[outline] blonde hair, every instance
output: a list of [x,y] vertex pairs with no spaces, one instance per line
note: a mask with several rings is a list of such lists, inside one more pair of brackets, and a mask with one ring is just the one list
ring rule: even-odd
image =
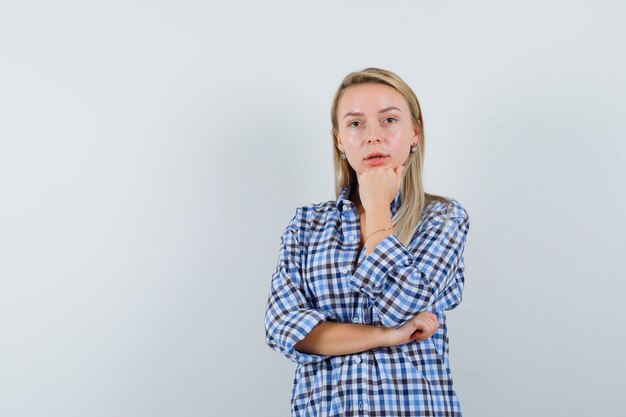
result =
[[349,186],[352,193],[358,184],[356,173],[347,160],[343,160],[337,145],[338,124],[337,113],[338,104],[344,90],[352,86],[369,83],[385,84],[395,89],[404,97],[410,109],[413,125],[418,128],[419,136],[416,153],[411,153],[404,164],[405,170],[400,188],[401,206],[392,219],[395,235],[407,248],[420,221],[423,208],[432,201],[440,201],[446,204],[446,210],[450,211],[450,202],[446,197],[425,193],[423,187],[422,175],[424,156],[424,132],[422,114],[418,99],[413,91],[401,78],[391,71],[375,68],[366,68],[366,69],[348,74],[343,80],[339,86],[332,102],[331,113],[336,197],[338,198],[344,187]]

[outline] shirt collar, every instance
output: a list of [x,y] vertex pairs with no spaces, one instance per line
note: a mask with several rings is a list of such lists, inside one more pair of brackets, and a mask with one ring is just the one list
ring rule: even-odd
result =
[[[350,194],[350,186],[345,186],[337,199],[336,205],[338,210],[341,212],[345,209],[349,207],[343,203],[345,202],[349,204],[353,204],[348,198]],[[396,194],[390,205],[391,216],[393,217],[401,206],[401,191],[399,190]]]

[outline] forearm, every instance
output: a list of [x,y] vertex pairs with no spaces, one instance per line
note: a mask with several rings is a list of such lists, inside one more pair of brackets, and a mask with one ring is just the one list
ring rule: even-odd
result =
[[367,218],[366,227],[366,232],[365,230],[367,240],[365,243],[365,255],[369,256],[383,239],[394,233],[393,229],[378,231],[380,230],[392,226],[391,212],[390,211],[389,206],[382,205],[378,205],[370,208],[366,208],[366,214]]
[[389,346],[388,338],[390,329],[373,325],[331,322],[332,321],[326,321],[318,324],[305,338],[295,345],[295,349],[303,353],[323,355],[342,355],[360,352],[379,347]]

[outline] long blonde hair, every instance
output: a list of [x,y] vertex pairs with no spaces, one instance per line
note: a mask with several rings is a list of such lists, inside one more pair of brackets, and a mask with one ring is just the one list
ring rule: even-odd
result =
[[424,207],[431,202],[437,200],[446,204],[446,210],[450,211],[450,202],[446,197],[425,193],[423,187],[422,175],[424,156],[424,132],[422,114],[418,99],[413,91],[401,78],[391,71],[375,68],[366,68],[366,69],[348,74],[343,80],[339,86],[332,102],[331,113],[336,197],[338,198],[344,187],[349,186],[352,193],[358,184],[356,173],[347,160],[343,160],[337,145],[338,124],[337,113],[338,104],[344,90],[351,86],[369,83],[385,84],[395,89],[404,97],[410,109],[414,127],[418,127],[419,137],[416,153],[411,153],[404,164],[405,170],[400,188],[401,206],[392,220],[396,237],[407,247],[408,247],[418,224]]

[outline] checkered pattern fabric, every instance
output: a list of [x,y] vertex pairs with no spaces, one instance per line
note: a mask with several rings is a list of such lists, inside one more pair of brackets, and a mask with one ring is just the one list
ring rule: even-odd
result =
[[[405,247],[394,234],[383,239],[368,257],[363,249],[357,254],[360,240],[359,216],[354,204],[348,198],[350,189],[345,187],[338,200],[299,207],[282,235],[278,261],[272,279],[265,314],[266,343],[273,349],[296,363],[292,389],[291,409],[293,417],[316,416],[461,416],[460,405],[453,387],[448,358],[448,342],[445,311],[456,307],[461,301],[464,282],[464,246],[469,227],[469,215],[456,200],[450,198],[451,210],[447,211],[444,203],[435,201],[427,205],[409,246]],[[437,314],[440,327],[430,339],[392,347],[377,348],[354,354],[332,356],[307,354],[295,350],[294,346],[322,321],[363,323],[396,328],[424,309]],[[393,217],[401,204],[400,191],[389,206]]]

